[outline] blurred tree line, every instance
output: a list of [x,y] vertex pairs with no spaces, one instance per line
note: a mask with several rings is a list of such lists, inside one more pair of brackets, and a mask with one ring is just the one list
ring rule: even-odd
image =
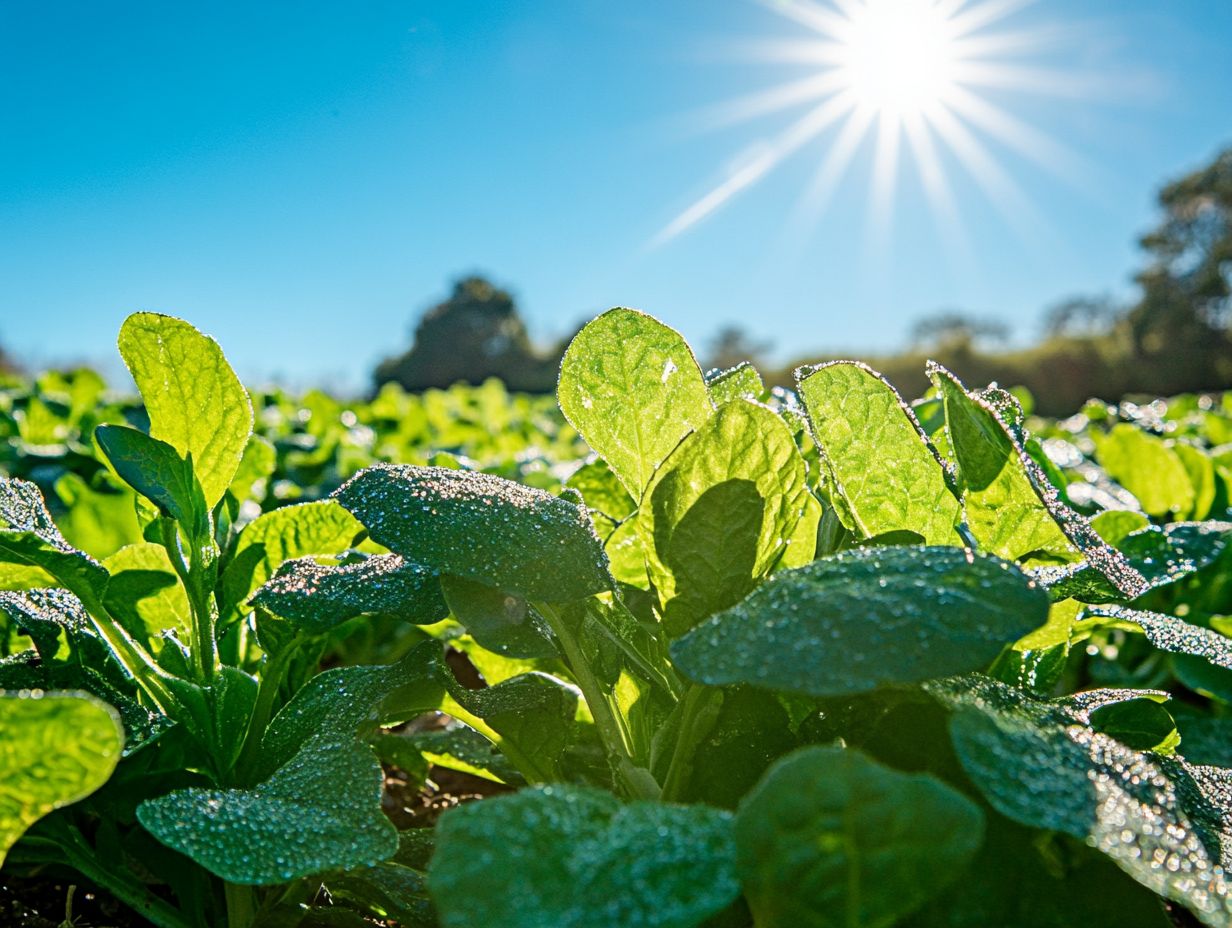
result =
[[[919,320],[911,330],[912,349],[892,356],[865,358],[909,396],[919,395],[929,387],[923,373],[926,358],[937,359],[973,385],[995,381],[1030,388],[1041,413],[1063,415],[1093,396],[1114,400],[1131,393],[1167,395],[1198,390],[1232,388],[1232,148],[1201,168],[1165,186],[1160,192],[1161,222],[1140,240],[1146,263],[1136,276],[1138,298],[1124,305],[1105,295],[1068,297],[1045,311],[1043,340],[1028,349],[1006,350],[1010,330],[1001,322],[949,309]],[[457,280],[449,297],[424,313],[409,351],[381,362],[375,373],[376,386],[392,380],[412,390],[499,377],[514,391],[553,392],[560,357],[569,340],[540,349],[532,343],[511,295],[478,275]],[[742,360],[763,361],[771,346],[753,338],[738,326],[726,326],[717,332],[702,360],[704,367],[729,367]],[[765,372],[770,381],[790,386],[793,365]],[[814,351],[799,363],[819,360]]]

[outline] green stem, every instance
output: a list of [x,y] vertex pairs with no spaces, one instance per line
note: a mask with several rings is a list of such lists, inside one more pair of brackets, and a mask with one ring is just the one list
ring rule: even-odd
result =
[[177,523],[173,520],[165,517],[160,519],[162,543],[177,574],[181,579],[189,600],[193,624],[193,636],[192,659],[199,682],[208,686],[211,682],[218,664],[217,645],[215,639],[215,621],[214,608],[210,600],[211,592],[203,581],[205,565],[196,539],[190,539],[189,563],[185,563],[180,544]]
[[192,924],[176,909],[124,875],[113,873],[102,866],[80,832],[73,826],[65,824],[61,831],[62,840],[59,845],[66,863],[99,887],[106,890],[158,928],[192,928]]
[[546,603],[535,602],[533,606],[543,616],[562,647],[567,664],[590,710],[600,737],[628,794],[638,798],[655,798],[647,777],[636,776],[637,767],[631,754],[632,744],[623,720],[613,709],[606,690],[593,674],[575,637],[555,609]]
[[254,889],[250,886],[226,882],[224,886],[227,914],[228,928],[249,928],[253,924],[257,909]]
[[701,685],[692,685],[685,695],[679,729],[669,767],[664,779],[661,799],[665,801],[679,801],[688,785],[692,774],[693,757],[699,744],[709,733],[714,723],[714,717],[721,705],[722,695],[720,691]]
[[108,610],[99,597],[79,594],[91,624],[126,671],[145,691],[164,714],[173,715],[178,703],[167,683],[168,675],[154,660],[127,632]]
[[241,752],[233,768],[241,777],[248,774],[259,750],[260,744],[273,712],[274,704],[292,657],[299,646],[293,641],[283,650],[267,657],[266,663],[260,672],[259,688]]

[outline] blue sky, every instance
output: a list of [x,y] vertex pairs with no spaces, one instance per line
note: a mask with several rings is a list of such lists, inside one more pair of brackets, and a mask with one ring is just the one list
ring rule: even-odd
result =
[[33,364],[86,360],[115,367],[114,335],[126,313],[140,309],[179,314],[218,338],[243,377],[361,388],[375,360],[406,346],[412,321],[462,273],[481,270],[514,291],[535,336],[556,338],[610,305],[633,305],[661,317],[701,347],[719,325],[735,322],[775,344],[775,356],[858,354],[902,347],[913,319],[948,306],[1007,320],[1021,341],[1035,335],[1043,307],[1073,293],[1127,293],[1139,256],[1133,240],[1153,222],[1155,188],[1232,143],[1232,4],[1222,0],[1039,0],[1003,16],[989,33],[1046,31],[1053,38],[1014,61],[1073,77],[1049,94],[994,86],[981,97],[1065,146],[1075,156],[1066,176],[985,134],[984,144],[1029,209],[989,196],[953,154],[941,154],[966,250],[947,245],[910,156],[902,156],[883,227],[872,207],[873,141],[864,140],[821,216],[802,222],[798,204],[838,132],[823,133],[698,224],[664,242],[656,238],[676,216],[743,166],[805,110],[797,108],[714,129],[705,119],[717,104],[809,75],[817,67],[768,58],[752,49],[813,35],[799,23],[751,0],[449,2],[117,3],[0,3],[0,342]]

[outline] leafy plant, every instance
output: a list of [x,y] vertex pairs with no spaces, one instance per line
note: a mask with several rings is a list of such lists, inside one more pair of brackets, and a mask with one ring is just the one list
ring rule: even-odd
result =
[[[1004,390],[969,391],[951,372],[932,366],[933,393],[912,407],[867,366],[840,361],[798,371],[798,395],[767,390],[749,365],[705,376],[681,336],[645,314],[617,308],[582,329],[561,362],[559,407],[594,454],[565,474],[492,465],[502,476],[415,445],[412,464],[367,459],[300,486],[300,501],[263,511],[262,482],[294,482],[274,437],[253,434],[253,405],[216,344],[179,319],[140,313],[124,324],[119,347],[143,395],[145,413],[106,411],[79,455],[100,485],[123,486],[138,537],[99,560],[67,541],[34,482],[0,478],[0,615],[4,615],[0,748],[11,800],[0,809],[7,868],[76,870],[160,926],[359,924],[364,915],[423,925],[795,926],[1168,924],[1160,896],[1210,925],[1230,924],[1232,650],[1232,595],[1227,454],[1212,441],[1223,420],[1198,407],[1166,437],[1105,409],[1107,426],[1039,424],[1034,438],[1019,402]],[[381,807],[391,769],[418,786],[459,770],[498,794],[399,829]],[[559,422],[535,432],[567,459],[576,438]],[[414,408],[386,392],[372,404],[409,416]]]

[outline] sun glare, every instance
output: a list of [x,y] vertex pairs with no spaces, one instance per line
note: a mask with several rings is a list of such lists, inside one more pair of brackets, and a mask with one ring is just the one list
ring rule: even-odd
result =
[[761,0],[764,6],[808,30],[801,38],[744,44],[745,54],[804,69],[802,77],[717,106],[708,113],[708,125],[718,128],[802,106],[808,108],[774,134],[758,138],[733,160],[729,174],[679,213],[656,237],[655,243],[673,238],[714,213],[733,197],[762,179],[784,160],[817,141],[820,155],[812,184],[801,196],[798,212],[815,221],[871,136],[872,188],[869,199],[872,224],[885,228],[892,211],[900,159],[911,161],[945,238],[952,243],[962,238],[946,162],[965,172],[1012,224],[1025,232],[1038,216],[999,159],[998,145],[1072,182],[1082,160],[1060,144],[989,99],[987,92],[1073,96],[1082,85],[1078,76],[1039,65],[1031,56],[1050,49],[1065,31],[1052,26],[1005,28],[1001,25],[1032,0]]
[[853,8],[845,28],[836,37],[840,45],[840,70],[845,81],[859,102],[875,110],[909,116],[925,112],[946,100],[953,78],[955,55],[950,18],[938,5],[917,0],[870,0],[866,4]]

